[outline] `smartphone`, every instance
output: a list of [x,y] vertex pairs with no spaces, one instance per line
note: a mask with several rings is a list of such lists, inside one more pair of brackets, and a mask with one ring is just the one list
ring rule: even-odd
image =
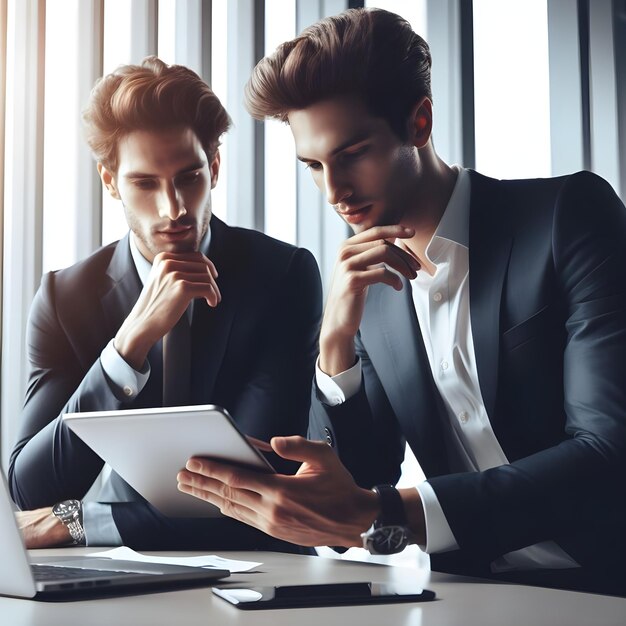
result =
[[435,599],[435,593],[411,583],[393,583],[354,582],[350,583],[320,584],[291,586],[263,586],[242,588],[228,587],[213,587],[213,593],[241,609],[267,609],[332,606],[429,601]]

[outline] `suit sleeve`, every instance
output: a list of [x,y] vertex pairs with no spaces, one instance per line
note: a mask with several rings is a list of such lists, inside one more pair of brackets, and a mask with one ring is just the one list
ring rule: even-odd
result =
[[[244,432],[265,441],[276,435],[306,435],[309,405],[309,393],[318,347],[318,338],[322,305],[321,281],[317,264],[311,253],[304,249],[295,249],[279,283],[273,285],[268,298],[268,305],[260,317],[255,335],[255,346],[250,346],[245,357],[249,362],[241,383],[232,395],[232,405],[227,405]],[[295,465],[272,455],[270,460],[279,472],[293,473],[297,469]]]
[[103,461],[64,425],[60,416],[68,412],[103,410],[123,408],[123,402],[115,396],[98,358],[93,364],[84,364],[80,362],[56,314],[55,273],[44,275],[42,284],[33,301],[27,329],[27,347],[29,370],[27,390],[16,442],[9,464],[9,481],[12,497],[21,509],[32,509],[50,505],[67,498],[83,498],[102,468]]
[[624,549],[623,533],[626,504],[623,483],[626,466],[626,219],[624,207],[606,182],[590,174],[580,174],[570,178],[560,191],[553,218],[552,233],[553,264],[565,318],[565,349],[563,355],[563,383],[564,415],[554,415],[555,423],[564,422],[561,443],[506,465],[481,472],[440,476],[430,480],[461,549],[471,557],[492,559],[507,552],[545,540],[556,539],[584,566],[585,558],[579,550],[586,543],[602,545],[602,528],[615,526],[612,543],[607,544],[603,559],[623,559]]
[[319,390],[314,380],[312,394],[308,437],[314,440],[328,441],[359,486],[369,488],[377,484],[395,484],[400,476],[400,468],[404,455],[404,441],[392,409],[367,352],[358,335],[355,339],[355,348],[362,365],[362,379],[359,391],[343,403],[331,406],[323,401]]

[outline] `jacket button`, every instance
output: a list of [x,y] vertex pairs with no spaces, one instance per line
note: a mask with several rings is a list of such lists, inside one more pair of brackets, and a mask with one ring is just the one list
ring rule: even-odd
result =
[[326,443],[330,446],[332,447],[334,446],[334,442],[332,434],[329,428],[325,427],[324,430]]

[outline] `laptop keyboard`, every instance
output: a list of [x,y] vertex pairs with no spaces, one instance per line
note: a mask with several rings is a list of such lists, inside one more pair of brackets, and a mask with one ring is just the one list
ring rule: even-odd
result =
[[113,578],[117,576],[128,576],[128,572],[122,571],[110,571],[72,567],[32,564],[31,567],[36,581],[43,582],[65,580],[73,580],[85,578]]

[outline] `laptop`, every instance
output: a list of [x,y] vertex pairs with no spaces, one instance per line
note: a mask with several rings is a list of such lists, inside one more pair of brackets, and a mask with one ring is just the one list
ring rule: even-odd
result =
[[230,575],[228,570],[143,563],[110,559],[103,557],[75,556],[30,558],[17,525],[4,473],[0,471],[0,568],[0,595],[49,600],[123,592],[128,593],[170,588],[181,588],[205,585]]

